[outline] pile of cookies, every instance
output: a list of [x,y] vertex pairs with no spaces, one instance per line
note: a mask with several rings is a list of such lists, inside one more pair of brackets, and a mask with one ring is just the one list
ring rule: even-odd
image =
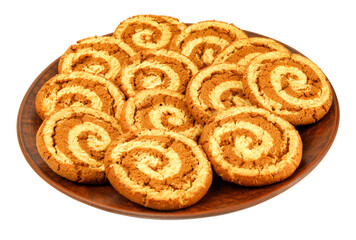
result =
[[36,109],[43,122],[37,133],[37,145],[40,155],[53,171],[65,178],[79,183],[92,184],[104,184],[108,181],[121,194],[130,200],[146,207],[162,210],[172,210],[187,207],[199,201],[207,192],[212,182],[213,170],[224,180],[245,186],[262,186],[282,181],[290,176],[298,167],[302,158],[302,141],[295,126],[315,123],[327,113],[332,103],[332,93],[330,85],[321,70],[307,58],[290,52],[287,48],[272,39],[256,37],[249,38],[246,33],[232,24],[216,21],[206,21],[188,26],[173,17],[149,15],[138,15],[123,21],[116,29],[112,36],[86,38],[69,47],[60,59],[57,75],[43,85],[36,97]]

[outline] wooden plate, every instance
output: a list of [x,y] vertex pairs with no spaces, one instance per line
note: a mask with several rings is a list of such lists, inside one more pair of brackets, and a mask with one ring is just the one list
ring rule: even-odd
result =
[[[17,131],[19,143],[26,160],[39,176],[52,186],[67,195],[82,202],[101,209],[116,213],[138,217],[167,219],[192,218],[211,216],[227,213],[247,208],[267,200],[281,193],[291,187],[302,179],[314,169],[326,154],[332,144],[337,132],[339,121],[339,107],[336,95],[333,89],[333,103],[328,114],[316,124],[298,127],[304,145],[302,162],[293,175],[283,182],[264,187],[243,187],[222,181],[217,175],[214,175],[213,183],[206,196],[196,204],[185,209],[173,211],[157,211],[146,208],[131,202],[115,191],[110,185],[100,186],[91,186],[74,183],[67,180],[54,173],[41,158],[36,147],[36,133],[42,121],[38,116],[35,109],[35,98],[37,93],[44,83],[58,73],[57,70],[59,59],[57,59],[44,70],[35,80],[25,95],[19,110],[17,122]],[[265,37],[258,34],[246,31],[250,37]],[[282,43],[285,46],[292,52],[302,54],[290,47]]]

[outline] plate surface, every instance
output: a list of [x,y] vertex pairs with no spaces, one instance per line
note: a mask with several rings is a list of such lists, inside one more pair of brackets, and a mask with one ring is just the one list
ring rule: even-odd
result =
[[[17,131],[19,144],[26,159],[36,173],[52,186],[67,195],[86,204],[108,211],[126,215],[149,218],[173,219],[184,218],[193,218],[217,215],[231,212],[247,208],[267,200],[281,193],[294,185],[307,175],[315,168],[325,155],[331,146],[336,135],[339,123],[339,107],[337,98],[333,89],[333,102],[330,111],[318,123],[297,128],[301,136],[303,143],[303,157],[300,165],[291,177],[282,182],[263,187],[243,187],[222,181],[218,176],[214,174],[213,183],[207,194],[196,204],[192,206],[181,210],[171,211],[158,211],[149,209],[129,201],[114,190],[109,184],[104,186],[90,186],[71,182],[54,173],[41,158],[36,147],[36,133],[42,121],[37,115],[35,107],[35,101],[36,95],[44,83],[58,73],[57,69],[59,60],[59,57],[45,69],[35,80],[28,90],[23,100],[19,110],[17,122]],[[247,31],[244,31],[251,37],[264,37],[264,36]],[[285,46],[293,53],[303,54],[288,46],[282,43]]]

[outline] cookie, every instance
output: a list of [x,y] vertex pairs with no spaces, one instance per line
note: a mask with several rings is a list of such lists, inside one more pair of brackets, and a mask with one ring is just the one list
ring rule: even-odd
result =
[[197,67],[186,57],[178,53],[163,49],[156,51],[148,51],[139,53],[132,57],[126,65],[121,69],[117,84],[128,98],[134,96],[137,92],[145,89],[160,88],[172,90],[182,94],[185,93],[187,83],[198,71]]
[[223,63],[235,63],[242,66],[246,66],[249,61],[253,58],[259,55],[264,53],[276,51],[285,52],[289,53],[289,50],[274,40],[268,38],[256,37],[252,37],[254,38],[242,39],[233,43],[229,46],[222,52],[218,55],[214,61],[214,64]]
[[174,91],[163,89],[152,89],[150,90],[144,90],[138,93],[133,97],[127,100],[123,108],[121,115],[121,127],[124,132],[142,129],[160,129],[168,131],[173,131],[195,139],[199,136],[202,130],[202,125],[198,124],[189,112],[185,102],[184,96]]
[[36,110],[41,119],[44,119],[56,111],[63,108],[74,106],[84,106],[94,108],[113,116],[119,118],[121,110],[125,101],[125,96],[117,86],[110,81],[102,77],[85,72],[74,72],[68,73],[57,74],[42,86],[36,97]]
[[236,106],[240,106],[251,105],[248,99],[245,95],[243,91],[242,81],[243,77],[243,71],[241,67],[235,64],[230,64],[224,63],[222,64],[212,65],[202,70],[189,82],[186,93],[188,107],[193,116],[199,123],[204,124],[208,121],[212,114]]
[[204,21],[191,25],[174,38],[171,43],[170,50],[177,51],[191,59],[200,69],[204,68],[212,64],[216,56],[231,44],[238,40],[248,38],[245,32],[238,28],[232,24],[216,21]]
[[212,117],[204,128],[200,139],[200,143],[212,164],[215,171],[223,180],[245,186],[262,186],[271,184],[282,181],[291,176],[300,164],[302,156],[302,142],[299,134],[295,127],[285,120],[266,110],[251,106],[249,107],[237,107],[228,109],[218,113]]
[[179,20],[175,18],[166,16],[150,15],[137,15],[126,20],[119,24],[114,33],[113,36],[121,40],[127,44],[133,49],[137,52],[145,50],[149,50],[168,49],[170,43],[173,38],[183,30],[187,27],[184,23],[179,22]]
[[252,104],[265,108],[282,117],[294,125],[301,125],[314,123],[323,117],[330,109],[332,102],[332,94],[331,87],[325,76],[318,66],[308,59],[300,55],[280,52],[270,52],[258,56],[251,60],[246,70],[246,74],[243,81],[244,90]]
[[100,111],[92,108],[84,107],[68,107],[60,110],[54,113],[44,120],[37,133],[36,143],[38,151],[42,158],[55,173],[69,180],[80,183],[93,184],[103,184],[107,181],[103,159],[107,148],[113,139],[119,137],[121,130],[118,119]]
[[109,80],[115,82],[116,80],[122,64],[135,54],[135,53],[128,45],[117,39],[112,37],[99,37],[95,36],[78,41],[77,44],[71,45],[61,57],[59,62],[58,71],[60,73],[79,71],[83,71],[104,77]]
[[210,163],[200,146],[193,140],[180,134],[161,130],[144,130],[137,132],[130,132],[122,135],[114,141],[110,145],[105,155],[105,166],[108,179],[113,187],[122,195],[132,201],[146,207],[159,210],[174,210],[187,207],[197,202],[207,193],[212,181],[212,171]]

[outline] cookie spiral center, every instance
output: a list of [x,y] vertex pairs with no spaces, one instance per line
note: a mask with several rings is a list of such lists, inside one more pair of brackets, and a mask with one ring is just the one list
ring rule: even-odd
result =
[[[127,170],[137,168],[141,172],[147,175],[152,179],[160,180],[161,181],[168,178],[172,177],[180,172],[182,167],[181,158],[178,153],[171,148],[164,148],[160,142],[154,141],[141,140],[137,139],[137,140],[129,142],[122,144],[119,148],[114,150],[112,157],[115,159],[122,159],[122,164]],[[136,174],[131,176],[135,178]]]
[[301,90],[310,89],[307,82],[307,77],[304,72],[299,69],[294,67],[282,66],[278,66],[272,71],[271,75],[271,79],[272,83],[276,90],[277,91],[283,90],[282,88],[282,84],[283,80],[287,82],[287,83],[283,85],[288,85],[292,87],[295,91]]
[[85,122],[75,126],[69,131],[68,136],[68,149],[73,153],[75,157],[84,162],[95,165],[99,162],[95,159],[84,149],[82,147],[81,141],[83,141],[83,133],[87,135],[84,139],[86,144],[90,150],[97,151],[105,151],[110,143],[111,139],[109,135],[105,129],[93,123],[89,122]]
[[250,103],[246,98],[242,96],[243,89],[241,81],[231,80],[233,81],[226,81],[222,82],[214,87],[211,92],[209,96],[209,101],[215,109],[225,109],[232,106],[241,106],[250,105]]
[[133,43],[140,47],[150,49],[155,49],[163,47],[169,42],[171,38],[171,34],[169,26],[165,24],[158,24],[155,22],[150,21],[142,28],[140,27],[135,29],[135,33],[132,35],[132,39]]
[[[315,98],[320,95],[320,91],[314,92],[311,91],[316,89],[308,79],[307,75],[303,71],[303,70],[293,66],[278,66],[271,71],[270,80],[274,90],[281,98],[290,103],[296,103],[301,106],[307,105],[312,107],[319,103]],[[300,98],[299,95],[308,96],[308,91],[311,96],[310,97]]]
[[86,49],[81,49],[74,53],[70,53],[63,61],[63,72],[71,72],[72,70],[77,71],[86,71],[94,74],[101,75],[108,79],[113,80],[117,75],[119,71],[121,65],[117,58],[110,56],[108,52],[104,51],[94,51]]
[[181,125],[185,122],[187,122],[187,116],[185,112],[178,108],[174,106],[169,106],[165,105],[163,106],[157,105],[159,106],[154,106],[154,108],[149,112],[149,116],[154,127],[158,129],[162,129],[170,126],[164,126],[163,121],[164,118],[167,118],[167,121],[171,124],[176,126],[180,126]]
[[[231,132],[236,132],[237,136],[229,144],[233,144],[233,150],[237,156],[245,161],[253,161],[260,158],[265,155],[270,151],[273,146],[274,141],[270,134],[265,130],[257,125],[247,122],[241,121],[239,122],[230,122],[225,124],[219,128],[215,131],[217,142],[222,142],[222,138],[224,134]],[[238,132],[241,131],[241,133]]]
[[207,65],[210,65],[213,61],[215,58],[214,49],[210,48],[206,50],[205,51],[202,57],[203,62]]
[[105,67],[101,65],[96,64],[93,64],[86,66],[81,70],[95,74],[101,74],[105,71]]
[[[92,108],[101,109],[103,104],[101,98],[94,92],[81,86],[70,86],[63,88],[57,92],[53,91],[49,97],[44,99],[44,106],[48,106],[48,110],[53,112],[55,108],[57,103],[64,103],[67,107],[74,106],[84,106],[84,101],[89,101]],[[76,101],[72,98],[79,98],[75,95],[77,95],[79,94],[83,97],[82,104],[80,101]]]
[[155,146],[154,148],[164,154],[164,156],[168,157],[168,162],[164,167],[155,169],[162,161],[162,159],[151,155],[148,153],[144,153],[136,156],[136,161],[135,166],[141,171],[151,177],[155,179],[162,180],[179,173],[181,166],[181,162],[177,153],[170,149],[166,152],[161,146]]
[[137,86],[142,86],[142,89],[147,89],[156,87],[161,85],[165,83],[168,87],[169,85],[172,90],[178,89],[179,85],[179,81],[174,81],[180,78],[178,74],[169,66],[167,65],[154,62],[147,61],[140,64],[131,65],[125,69],[125,79],[133,79]]
[[[203,46],[207,44],[210,44],[215,45],[221,49],[222,49],[228,46],[229,44],[230,43],[226,40],[222,38],[215,36],[202,36],[204,37],[199,37],[195,39],[190,41],[183,47],[182,52],[183,55],[190,56],[193,51],[196,47],[200,45]],[[210,54],[212,54],[213,49],[209,48]],[[204,54],[206,51],[205,49]]]
[[160,85],[162,84],[162,80],[159,76],[155,75],[150,75],[148,76],[143,78],[142,81],[142,86],[146,89],[155,88],[155,87]]

